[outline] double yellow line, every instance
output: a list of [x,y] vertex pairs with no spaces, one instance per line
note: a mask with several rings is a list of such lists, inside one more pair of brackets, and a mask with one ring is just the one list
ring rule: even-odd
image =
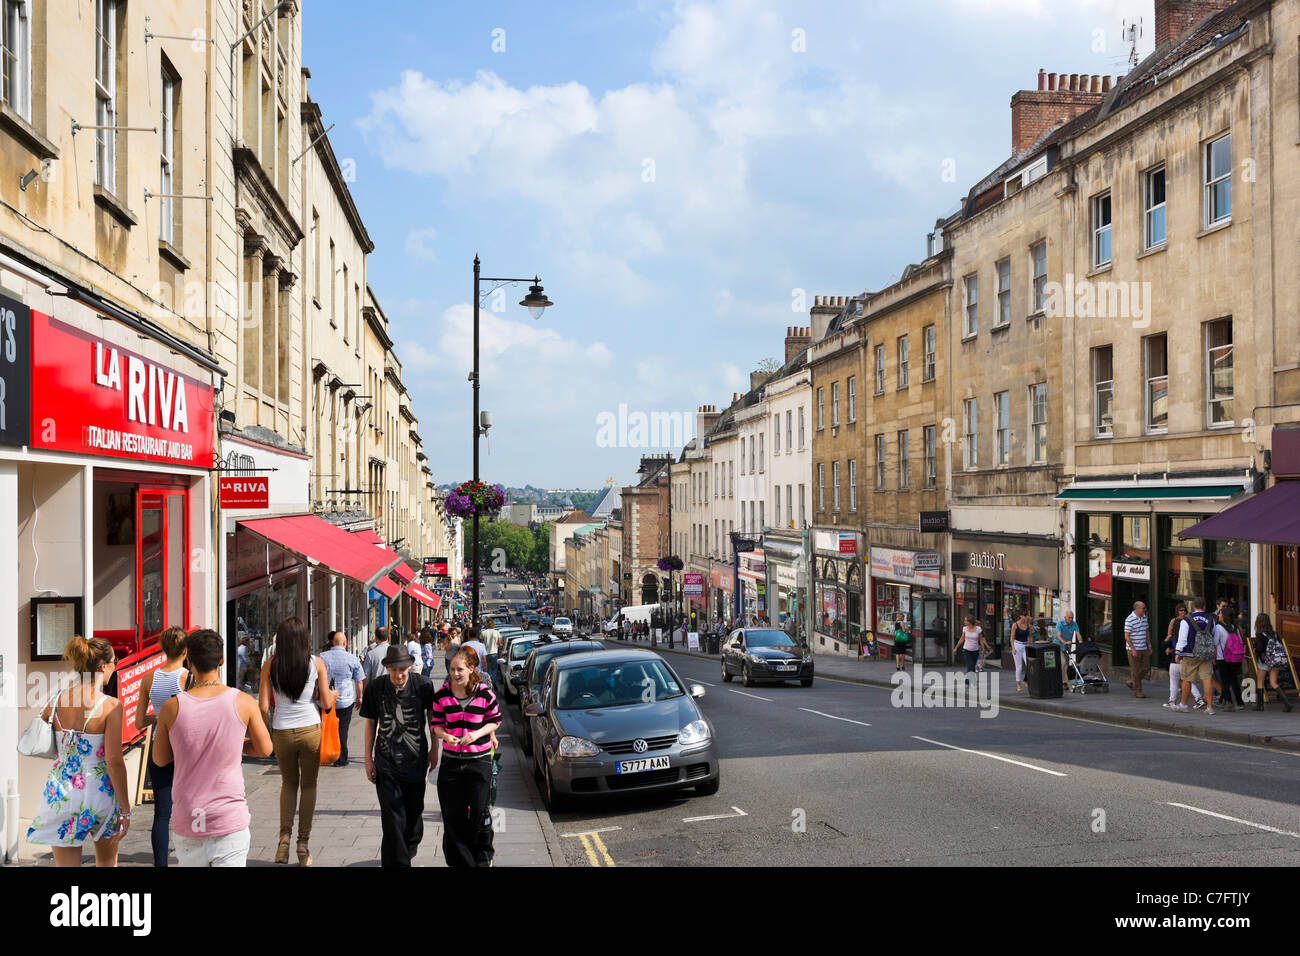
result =
[[577,834],[585,850],[590,863],[594,868],[602,865],[602,858],[605,866],[612,867],[616,866],[607,848],[599,834],[594,833]]

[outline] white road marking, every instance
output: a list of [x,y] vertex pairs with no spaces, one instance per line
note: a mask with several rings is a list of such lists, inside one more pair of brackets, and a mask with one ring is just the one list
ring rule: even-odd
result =
[[767,698],[741,691],[729,688],[730,692],[768,702],[772,702],[772,699]]
[[1068,774],[1048,769],[991,753],[963,748],[919,736],[913,735],[913,738],[919,740],[939,746],[967,753],[983,756],[1055,776],[1062,777],[1068,776]]
[[1208,816],[1257,828],[1264,831],[1300,839],[1300,833],[1286,831],[1269,826],[1203,809],[1180,803],[1168,802],[1167,805],[1182,808]]
[[699,822],[723,819],[733,819],[748,816],[746,812],[735,806],[730,807],[736,813],[728,814],[720,814],[683,818],[683,822],[689,823],[694,822]]
[[583,836],[587,836],[600,833],[618,831],[622,829],[620,826],[611,826],[587,831],[561,834],[562,837],[569,838],[578,838]]
[[691,682],[702,684],[706,686],[712,687],[717,686],[716,684],[701,680],[697,678],[693,678]]
[[828,718],[851,723],[865,727],[873,726],[870,723],[862,722],[825,713],[815,710],[801,707],[800,710]]

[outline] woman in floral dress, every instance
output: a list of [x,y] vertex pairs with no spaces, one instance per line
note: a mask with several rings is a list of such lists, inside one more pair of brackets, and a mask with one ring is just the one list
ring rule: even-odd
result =
[[[115,651],[108,641],[75,636],[64,651],[64,658],[82,678],[81,682],[63,692],[42,711],[41,717],[53,720],[58,742],[58,757],[43,786],[42,802],[27,835],[28,843],[51,846],[56,866],[80,866],[85,841],[93,839],[97,866],[116,867],[118,843],[129,827],[130,811],[125,765],[122,755],[122,710],[118,700],[104,694],[102,688],[116,667]],[[81,724],[81,731],[66,729]]]

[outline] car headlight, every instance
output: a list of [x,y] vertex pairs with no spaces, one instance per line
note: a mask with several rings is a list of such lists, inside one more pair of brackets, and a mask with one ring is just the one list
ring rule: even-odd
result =
[[753,654],[746,655],[752,663],[764,664],[767,662],[763,659]]
[[678,744],[686,746],[702,743],[708,740],[710,736],[708,725],[704,720],[700,719],[692,722],[682,729],[678,736]]
[[560,739],[559,750],[559,756],[569,758],[594,756],[600,753],[600,748],[591,741],[584,738],[573,736],[566,736]]

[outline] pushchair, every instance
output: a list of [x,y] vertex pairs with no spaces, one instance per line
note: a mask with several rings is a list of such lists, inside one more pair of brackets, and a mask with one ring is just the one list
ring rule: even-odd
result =
[[1068,656],[1068,685],[1071,692],[1084,694],[1097,693],[1105,693],[1109,691],[1109,681],[1101,666],[1102,646],[1094,641],[1079,641],[1070,645],[1070,652]]

